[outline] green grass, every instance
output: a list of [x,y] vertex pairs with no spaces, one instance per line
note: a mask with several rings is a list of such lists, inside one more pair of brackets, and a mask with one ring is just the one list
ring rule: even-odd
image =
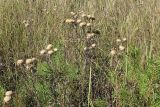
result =
[[[98,0],[11,0],[0,0],[0,57],[2,57],[2,61],[0,60],[5,67],[1,69],[1,64],[0,67],[0,106],[2,106],[6,91],[12,90],[14,93],[10,102],[11,105],[17,107],[32,107],[34,106],[47,107],[51,106],[56,107],[126,107],[159,107],[160,103],[160,56],[160,46],[159,42],[160,38],[160,15],[159,0]],[[66,19],[73,18],[70,13],[72,11],[76,13],[82,11],[87,15],[89,14],[95,16],[95,20],[91,29],[87,28],[82,28],[77,25],[64,23]],[[35,56],[38,60],[37,65],[35,65],[36,72],[34,73],[27,71],[25,67],[20,67],[16,66],[16,60],[21,59],[31,58]],[[51,56],[40,56],[40,51],[45,48],[49,43],[59,50]],[[90,31],[96,30],[100,31],[100,35],[96,34],[89,42],[86,39],[87,30]],[[127,41],[122,43],[126,50],[122,51],[118,50],[118,48],[121,43],[116,43],[116,39],[122,39],[127,37]],[[112,48],[116,48],[116,54],[112,57],[110,54]],[[85,51],[85,47],[89,48],[94,43],[96,43],[96,47]],[[79,16],[77,17],[86,22],[90,21]],[[29,23],[22,23],[25,21]]]

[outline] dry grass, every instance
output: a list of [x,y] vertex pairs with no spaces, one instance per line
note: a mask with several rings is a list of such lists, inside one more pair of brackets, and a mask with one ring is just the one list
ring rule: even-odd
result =
[[[99,0],[11,0],[0,0],[0,95],[1,107],[3,104],[6,91],[12,90],[14,94],[9,102],[10,106],[21,107],[53,107],[107,107],[158,107],[160,104],[160,90],[159,92],[160,85],[159,81],[160,77],[160,61],[159,52],[160,46],[159,42],[160,38],[160,15],[159,0]],[[92,21],[86,18],[85,14],[89,17],[94,16],[96,20]],[[31,58],[36,58],[35,62],[27,59]],[[83,20],[81,23],[79,19]]]

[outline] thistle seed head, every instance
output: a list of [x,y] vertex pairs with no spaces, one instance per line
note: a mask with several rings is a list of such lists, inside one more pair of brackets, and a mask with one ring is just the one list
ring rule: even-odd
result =
[[41,56],[45,55],[47,52],[46,50],[41,50],[40,53]]
[[3,100],[5,102],[3,103],[7,103],[11,100],[11,96],[5,96]]
[[10,96],[14,93],[11,91],[7,91],[5,94],[5,96]]
[[53,46],[54,45],[51,44],[47,45],[46,50],[51,50]]
[[86,26],[86,22],[82,22],[78,25],[81,27],[82,27]]
[[121,45],[119,45],[119,50],[122,51],[126,48],[125,47]]
[[19,59],[18,61],[17,59],[16,65],[19,66],[23,64],[24,60],[23,59]]

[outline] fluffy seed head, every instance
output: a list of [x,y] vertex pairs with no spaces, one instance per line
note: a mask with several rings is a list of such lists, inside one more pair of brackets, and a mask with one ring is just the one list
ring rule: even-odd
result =
[[48,55],[52,55],[53,54],[53,50],[49,50],[47,53]]
[[5,96],[10,96],[14,93],[11,91],[7,91],[5,94]]
[[3,103],[7,103],[11,100],[11,96],[5,96],[3,100],[5,102]]
[[46,54],[48,52],[45,50],[41,50],[40,53],[41,56]]
[[94,33],[87,33],[87,39],[89,39],[93,37],[94,35]]
[[20,60],[17,60],[16,65],[17,63],[17,67],[18,66],[22,65],[24,61],[22,59],[18,59]]
[[37,59],[33,57],[31,60],[33,61],[31,62],[35,62],[36,60]]
[[110,53],[113,57],[116,53],[116,50],[114,49],[112,49]]
[[92,48],[95,48],[96,46],[95,42],[94,44],[91,45]]
[[64,22],[69,23],[75,23],[75,20],[73,19],[66,19],[66,21]]
[[76,22],[78,25],[81,21],[81,19],[78,19]]
[[54,51],[55,52],[59,50],[56,48],[53,49]]
[[83,13],[81,16],[84,18],[85,17],[87,17],[87,15]]
[[121,39],[117,39],[116,42],[119,43],[121,42]]
[[54,45],[51,44],[47,45],[46,50],[51,50],[53,46]]
[[26,64],[31,64],[32,63],[32,59],[26,59]]
[[121,45],[119,45],[119,50],[122,51],[126,48],[125,47]]
[[77,14],[75,12],[71,12],[69,13],[73,16]]
[[87,23],[87,27],[91,27],[92,25],[92,23]]
[[122,39],[124,43],[125,42],[127,41],[127,38],[124,38]]
[[84,47],[84,51],[85,51],[89,48],[86,47]]
[[81,27],[82,27],[86,26],[86,22],[82,22],[78,25]]

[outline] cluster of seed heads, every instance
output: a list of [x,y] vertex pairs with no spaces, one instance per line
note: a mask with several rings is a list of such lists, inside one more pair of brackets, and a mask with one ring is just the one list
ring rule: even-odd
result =
[[[92,26],[92,22],[91,24],[90,21],[96,20],[95,19],[95,17],[91,15],[87,15],[83,13],[82,15],[79,11],[79,13],[71,12],[70,13],[72,17],[73,18],[67,19],[64,21],[69,24],[78,25],[79,27],[83,27],[81,28],[88,26],[86,27],[91,27]],[[87,22],[82,20],[83,19],[79,19],[78,16],[82,16],[80,17],[84,18],[85,21],[86,18],[89,22]]]
[[8,104],[12,97],[13,93],[12,91],[7,91],[5,94],[5,96],[3,100],[4,104]]
[[41,50],[40,52],[40,56],[51,55],[55,52],[59,50],[56,48],[53,49],[53,45],[52,44],[48,44],[46,48]]
[[123,42],[124,44],[127,40],[127,38],[123,38],[121,39],[117,39],[116,42],[118,46],[118,49],[114,48],[112,48],[110,54],[112,55],[110,56],[114,56],[118,51],[124,51],[125,50],[125,46],[123,46]]

